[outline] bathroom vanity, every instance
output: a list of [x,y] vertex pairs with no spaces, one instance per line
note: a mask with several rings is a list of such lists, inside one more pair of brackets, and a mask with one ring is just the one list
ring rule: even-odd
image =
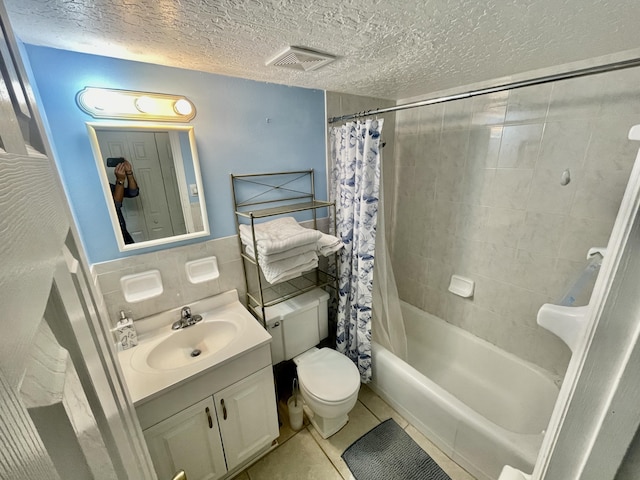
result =
[[180,308],[136,322],[139,335],[139,346],[118,353],[120,362],[158,477],[169,478],[182,468],[190,480],[214,480],[231,476],[274,447],[279,433],[270,348],[271,337],[240,303],[235,290],[190,304],[192,312],[202,315],[203,320],[195,325],[177,330],[171,330],[171,324],[180,317]]

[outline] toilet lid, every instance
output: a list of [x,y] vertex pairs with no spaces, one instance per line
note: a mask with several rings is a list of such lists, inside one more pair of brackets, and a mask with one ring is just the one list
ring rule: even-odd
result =
[[339,402],[351,396],[359,389],[360,377],[358,369],[350,359],[336,351],[328,348],[324,348],[306,358],[298,365],[297,369],[299,380],[309,392],[317,398],[330,402]]

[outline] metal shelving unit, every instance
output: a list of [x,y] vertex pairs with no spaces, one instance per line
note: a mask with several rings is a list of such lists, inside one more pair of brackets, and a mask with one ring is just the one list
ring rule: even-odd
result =
[[[333,202],[322,201],[315,199],[314,169],[295,171],[275,172],[256,174],[231,174],[231,184],[238,241],[242,259],[245,278],[247,307],[266,328],[265,308],[287,300],[318,287],[329,287],[337,290],[337,277],[328,273],[326,268],[319,267],[291,280],[275,284],[269,284],[263,277],[258,261],[258,252],[255,233],[255,224],[268,218],[306,212],[312,217],[305,221],[313,221],[313,228],[317,229],[318,211],[322,209],[336,209]],[[255,258],[247,253],[245,247],[240,238],[240,224],[250,225],[253,235]],[[337,265],[336,253],[332,261]]]

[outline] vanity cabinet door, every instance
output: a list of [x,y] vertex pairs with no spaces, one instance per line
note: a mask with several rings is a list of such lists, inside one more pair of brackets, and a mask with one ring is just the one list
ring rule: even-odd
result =
[[271,445],[278,436],[279,432],[272,367],[269,366],[219,392],[214,395],[217,415],[224,446],[228,469],[231,470],[251,457],[262,449]]
[[194,405],[145,430],[144,435],[159,479],[171,479],[178,470],[184,470],[189,480],[213,480],[221,478],[227,472],[224,455],[213,401],[210,397]]

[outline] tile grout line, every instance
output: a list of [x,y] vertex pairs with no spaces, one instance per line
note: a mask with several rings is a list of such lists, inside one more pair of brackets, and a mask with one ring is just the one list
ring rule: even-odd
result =
[[[313,440],[316,447],[329,462],[334,471],[337,473],[338,477],[344,480],[348,480],[352,477],[349,470],[349,477],[345,477],[328,453],[325,451],[320,442],[312,432],[313,425],[309,422],[302,428],[294,433],[277,446],[279,447],[283,445],[288,441],[304,430],[306,430]],[[358,398],[357,401],[362,407],[374,417],[379,424],[383,421],[362,399]],[[413,424],[405,420],[407,424],[402,428],[408,435],[407,428]],[[245,471],[248,480],[254,480],[248,469]],[[426,450],[419,445],[421,449],[431,456]],[[399,415],[393,408],[389,406],[392,411]],[[452,459],[445,454],[451,461],[455,463]],[[457,477],[449,477],[453,480]],[[393,418],[393,416],[389,416],[388,418]],[[467,474],[466,470],[463,469]]]
[[333,468],[339,476],[345,480],[349,480],[349,479],[342,476],[342,475],[332,460],[325,451],[320,444],[313,434],[311,433],[310,428],[314,428],[313,427],[310,423],[309,425],[305,427],[311,437],[324,456],[325,456]]
[[[363,402],[359,399],[357,400],[380,422],[384,421],[374,412]],[[438,464],[433,458],[430,453],[425,450],[422,446],[418,444],[418,442],[414,440],[421,450],[424,452],[444,471],[444,470],[441,465]],[[405,433],[411,437],[413,439],[407,430],[409,426],[417,430],[415,426],[412,425],[409,421],[405,419],[406,423],[407,423],[405,427],[401,427]],[[457,465],[457,463],[450,457],[446,454],[447,453],[441,452],[455,464]],[[393,407],[389,406],[389,408],[399,415],[400,415]],[[460,467],[463,471],[470,475],[464,468]],[[451,480],[455,480],[454,478],[450,476],[449,473],[445,472],[448,475],[453,479]],[[393,419],[392,415],[389,418]],[[377,395],[374,391],[373,394]],[[384,402],[383,398],[381,400]],[[436,446],[436,448],[440,448],[438,447]],[[427,440],[429,440],[428,437]],[[347,480],[349,479],[344,479]]]

